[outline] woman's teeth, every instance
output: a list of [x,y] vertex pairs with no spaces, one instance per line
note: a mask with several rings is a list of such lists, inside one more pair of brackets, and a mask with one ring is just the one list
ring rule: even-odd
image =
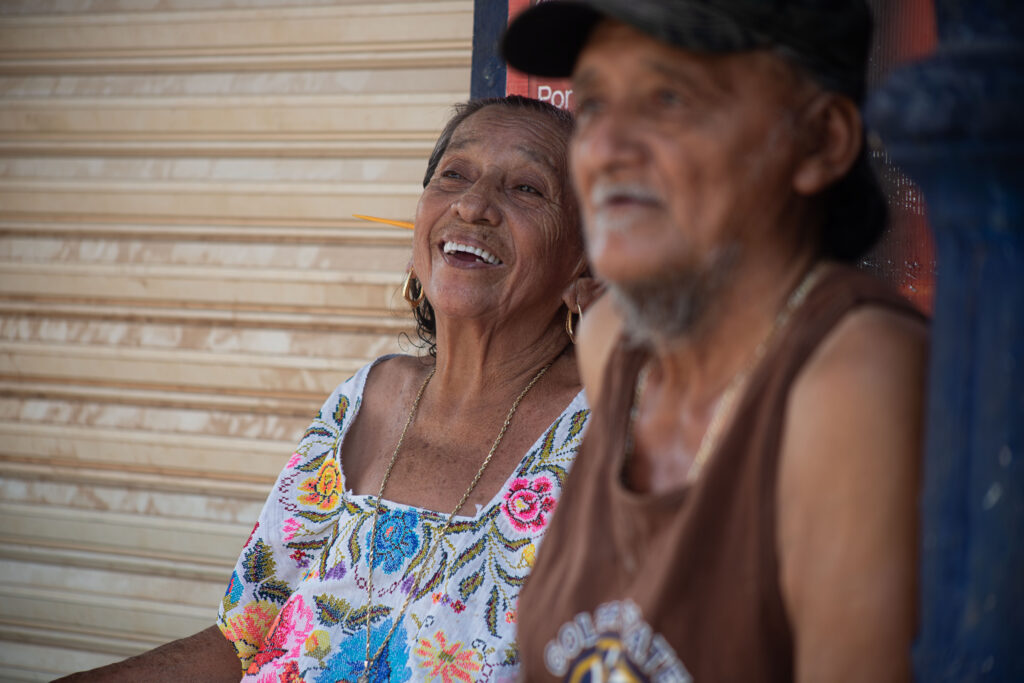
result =
[[496,257],[487,251],[480,248],[449,241],[444,244],[443,249],[444,253],[449,254],[457,252],[469,253],[475,255],[481,260],[491,265],[500,265],[502,262]]

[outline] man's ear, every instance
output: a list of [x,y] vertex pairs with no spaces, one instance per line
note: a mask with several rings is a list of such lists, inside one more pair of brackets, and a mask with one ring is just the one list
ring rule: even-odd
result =
[[855,162],[863,143],[863,129],[859,111],[855,103],[847,97],[833,93],[822,93],[818,98],[805,112],[800,124],[805,132],[805,153],[793,176],[793,188],[799,195],[810,196],[818,193],[845,175]]

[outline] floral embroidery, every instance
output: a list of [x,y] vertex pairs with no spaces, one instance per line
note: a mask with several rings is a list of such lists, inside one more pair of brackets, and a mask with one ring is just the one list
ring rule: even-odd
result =
[[[339,680],[355,681],[363,671],[366,646],[366,636],[364,631],[360,631],[342,642],[337,651],[330,659],[327,666],[316,679],[316,683],[334,683]],[[410,679],[413,671],[407,666],[408,656],[407,634],[404,627],[400,625],[389,640],[384,652],[374,660],[369,678],[372,683],[401,683]],[[372,654],[380,648],[384,638],[391,629],[392,621],[388,620],[371,629],[370,648]]]
[[[356,679],[364,667],[367,624],[375,652],[396,619],[400,619],[386,647],[374,661],[370,679],[381,682],[423,680],[462,682],[469,680],[514,680],[518,665],[515,644],[516,603],[581,438],[588,412],[579,396],[527,451],[499,494],[471,516],[458,517],[442,537],[435,536],[446,516],[383,500],[380,506],[376,535],[371,532],[376,496],[346,495],[340,445],[359,411],[368,366],[333,394],[305,434],[273,488],[259,520],[242,551],[221,605],[218,623],[239,654],[247,683],[322,683]],[[368,572],[373,571],[373,599],[368,610],[366,592]],[[408,609],[399,616],[408,597]]]
[[[421,544],[415,530],[418,525],[419,517],[414,511],[386,511],[379,514],[376,537],[373,541],[374,554],[373,569],[382,566],[386,573],[393,573],[401,567],[405,559],[414,555]],[[371,543],[369,531],[366,536],[367,544]]]
[[276,616],[279,608],[271,602],[255,602],[245,605],[242,613],[228,619],[220,626],[225,637],[234,643],[237,654],[246,668],[251,662]]
[[297,533],[301,528],[301,522],[293,517],[291,517],[285,521],[282,527],[282,537],[285,542],[288,542],[293,540]]
[[446,594],[435,592],[432,596],[432,600],[435,604],[439,603],[447,605],[456,613],[461,613],[467,608],[463,600],[453,599]]
[[546,523],[545,513],[551,512],[555,505],[555,499],[551,492],[553,488],[551,482],[547,477],[542,476],[530,481],[524,478],[515,479],[504,497],[505,502],[502,509],[506,517],[516,530],[523,532],[530,532],[542,529]]
[[336,462],[332,459],[326,459],[318,471],[316,476],[308,479],[299,485],[299,489],[308,493],[298,496],[299,503],[317,507],[320,511],[328,512],[334,509],[339,501],[339,487],[340,471]]
[[456,680],[469,682],[473,680],[471,674],[479,672],[482,665],[477,661],[479,654],[475,650],[469,649],[463,650],[461,641],[448,645],[447,638],[443,632],[439,631],[434,634],[436,645],[428,639],[421,639],[415,653],[423,659],[418,663],[421,668],[428,669],[428,681],[440,677],[444,683],[451,683]]

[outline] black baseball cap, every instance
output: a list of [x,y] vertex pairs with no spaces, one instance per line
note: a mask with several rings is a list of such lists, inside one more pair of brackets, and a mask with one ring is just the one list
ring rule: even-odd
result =
[[518,15],[507,28],[502,41],[502,53],[511,66],[525,73],[549,77],[565,77],[571,75],[578,56],[596,25],[605,17],[621,21],[662,42],[691,51],[709,53],[727,53],[769,48],[777,48],[790,55],[826,89],[847,95],[856,102],[862,102],[865,90],[865,75],[872,30],[871,13],[864,0],[550,0],[536,5]]

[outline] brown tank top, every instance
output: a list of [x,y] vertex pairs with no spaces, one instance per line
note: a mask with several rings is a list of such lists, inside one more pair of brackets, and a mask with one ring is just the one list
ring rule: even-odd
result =
[[777,682],[793,679],[793,638],[780,591],[777,557],[775,492],[777,463],[789,391],[805,362],[846,313],[859,306],[881,306],[921,318],[909,303],[866,274],[839,265],[828,269],[794,314],[780,338],[751,377],[731,424],[696,483],[665,493],[639,494],[622,486],[621,475],[635,383],[645,355],[620,343],[610,358],[603,391],[536,564],[520,596],[518,638],[525,680],[620,681]]

